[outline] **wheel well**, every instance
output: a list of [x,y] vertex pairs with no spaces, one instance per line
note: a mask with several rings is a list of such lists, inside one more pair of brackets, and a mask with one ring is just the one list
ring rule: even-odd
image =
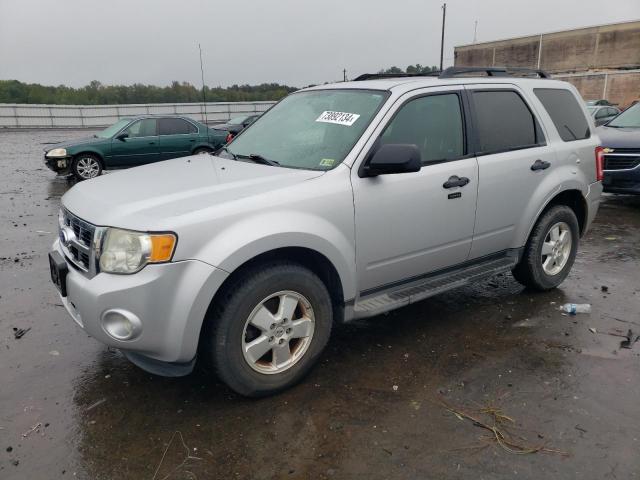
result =
[[102,165],[103,169],[104,167],[104,161],[103,157],[99,154],[95,152],[91,151],[83,151],[76,154],[72,157],[74,160],[78,157],[85,154],[89,154],[95,157],[99,160]]
[[577,218],[581,236],[584,232],[587,216],[587,210],[586,201],[579,190],[566,190],[555,196],[547,205],[544,209],[541,215],[547,211],[552,207],[558,205],[565,205],[571,208],[574,212]]
[[234,270],[225,280],[214,296],[209,307],[209,311],[219,298],[223,297],[226,289],[233,284],[235,280],[249,271],[267,263],[281,262],[293,262],[302,265],[316,274],[323,282],[328,290],[332,300],[334,321],[344,318],[344,299],[342,283],[338,273],[334,266],[325,256],[314,250],[302,247],[285,247],[263,253],[249,260]]

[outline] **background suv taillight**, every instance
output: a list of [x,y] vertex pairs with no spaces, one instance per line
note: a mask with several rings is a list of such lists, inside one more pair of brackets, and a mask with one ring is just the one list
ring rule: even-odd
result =
[[596,181],[603,181],[604,175],[604,154],[605,150],[602,146],[595,147],[596,178]]

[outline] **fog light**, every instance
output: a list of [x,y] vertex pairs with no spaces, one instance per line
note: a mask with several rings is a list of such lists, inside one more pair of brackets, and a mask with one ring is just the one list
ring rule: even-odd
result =
[[121,341],[132,340],[139,336],[142,330],[142,325],[140,320],[137,316],[130,312],[122,309],[111,309],[104,312],[101,317],[102,329],[110,336]]

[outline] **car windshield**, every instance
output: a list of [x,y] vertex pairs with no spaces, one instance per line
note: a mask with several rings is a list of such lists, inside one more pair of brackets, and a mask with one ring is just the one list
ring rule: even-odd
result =
[[236,117],[232,119],[227,122],[230,125],[239,125],[243,123],[247,118],[250,118],[247,116],[244,116],[240,117]]
[[104,138],[110,138],[118,132],[130,122],[130,119],[121,119],[121,120],[101,131],[96,134],[97,137]]
[[640,128],[640,103],[638,103],[629,108],[617,116],[606,125],[610,127],[621,128]]
[[587,107],[588,112],[592,115],[595,114],[593,113],[599,109],[596,107]]
[[259,156],[275,162],[284,167],[318,170],[329,170],[342,162],[361,136],[386,98],[387,92],[372,90],[332,89],[296,93],[287,97],[263,115],[229,145],[228,152],[239,157]]

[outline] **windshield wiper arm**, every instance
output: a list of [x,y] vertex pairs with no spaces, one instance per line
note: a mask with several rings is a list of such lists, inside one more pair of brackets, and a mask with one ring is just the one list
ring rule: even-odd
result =
[[272,160],[266,158],[258,154],[242,155],[238,154],[237,157],[243,159],[247,159],[252,160],[256,163],[273,166],[280,166],[279,162]]
[[228,153],[228,154],[232,156],[233,160],[237,160],[238,158],[238,156],[236,154],[229,150],[227,146],[224,146],[220,148],[219,151],[224,151]]

